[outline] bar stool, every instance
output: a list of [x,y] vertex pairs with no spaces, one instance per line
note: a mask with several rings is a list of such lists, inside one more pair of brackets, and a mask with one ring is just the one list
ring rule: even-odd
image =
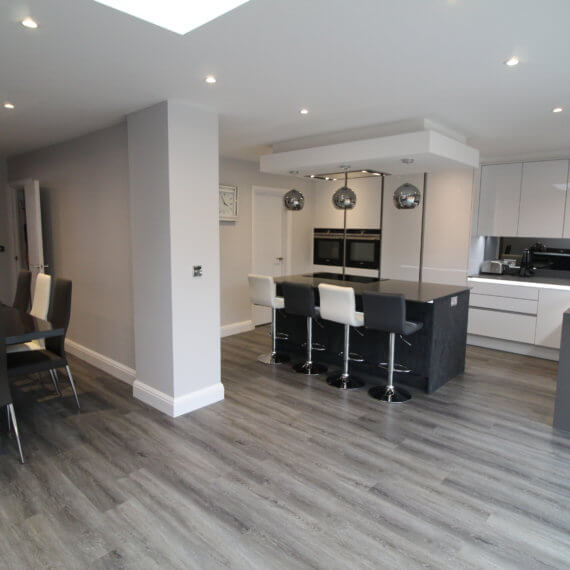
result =
[[349,360],[361,360],[363,359],[351,358],[349,348],[350,327],[362,327],[364,323],[364,317],[362,312],[357,312],[355,308],[355,294],[353,288],[320,283],[318,287],[320,302],[320,312],[323,319],[344,325],[343,371],[339,374],[330,375],[327,379],[327,383],[332,386],[346,390],[363,387],[365,382],[349,374]]
[[316,375],[327,371],[327,366],[312,361],[312,351],[317,349],[313,346],[312,326],[314,318],[318,318],[320,314],[319,308],[315,304],[315,294],[313,285],[289,282],[283,282],[282,287],[284,302],[284,309],[286,313],[306,317],[307,336],[306,343],[306,360],[302,362],[296,363],[293,367],[296,372],[308,375]]
[[386,385],[375,386],[369,390],[369,395],[374,398],[389,403],[401,403],[410,399],[412,394],[401,388],[396,388],[393,383],[395,351],[395,338],[396,334],[407,336],[417,332],[424,326],[422,322],[406,321],[406,314],[405,297],[400,294],[388,294],[369,292],[364,292],[362,296],[365,326],[369,329],[389,333],[388,372],[388,381]]
[[[248,277],[250,296],[251,302],[255,305],[272,308],[272,321],[271,325],[272,347],[271,353],[261,355],[256,359],[265,364],[281,364],[290,360],[289,356],[285,354],[277,352],[276,345],[276,341],[278,337],[276,329],[276,310],[284,308],[284,301],[283,297],[277,297],[276,292],[276,285],[272,277],[263,275],[249,274]],[[286,338],[285,334],[279,338]]]

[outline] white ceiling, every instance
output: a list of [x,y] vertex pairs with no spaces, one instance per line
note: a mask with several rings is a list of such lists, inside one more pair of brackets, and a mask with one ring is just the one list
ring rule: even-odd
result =
[[[465,135],[469,144],[481,150],[483,159],[570,154],[570,0],[255,0],[183,37],[88,0],[0,0],[0,99],[14,102],[16,111],[0,110],[0,153],[13,154],[66,139],[118,122],[126,114],[167,98],[184,99],[215,107],[220,113],[221,151],[225,156],[253,158],[274,142],[420,117],[432,118]],[[41,28],[29,31],[17,23],[25,14],[35,17]],[[522,61],[517,68],[506,68],[501,62],[515,52]],[[219,82],[211,87],[202,81],[209,72],[215,74]],[[552,107],[565,106],[565,113],[551,114]],[[306,117],[297,112],[302,106],[311,109]]]

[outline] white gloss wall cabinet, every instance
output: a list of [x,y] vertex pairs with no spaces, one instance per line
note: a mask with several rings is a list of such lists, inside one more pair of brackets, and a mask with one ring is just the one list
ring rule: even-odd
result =
[[568,174],[568,160],[549,160],[551,161],[529,162],[523,164],[522,184],[521,188],[519,221],[517,235],[523,237],[562,237],[564,229],[564,213],[566,202]]
[[517,236],[520,199],[523,167],[522,163],[487,165],[481,168],[481,178],[479,212],[478,234],[489,236]]
[[541,289],[539,296],[535,344],[542,346],[559,349],[561,340],[561,329],[563,317],[563,313],[570,307],[570,290]]

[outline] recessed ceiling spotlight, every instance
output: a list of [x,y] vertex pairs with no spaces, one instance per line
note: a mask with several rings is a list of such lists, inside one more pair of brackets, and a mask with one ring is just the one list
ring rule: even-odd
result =
[[517,66],[520,62],[519,58],[516,56],[511,56],[511,57],[507,59],[504,63],[507,66],[512,67]]
[[325,177],[325,180],[328,180],[326,181],[330,180],[330,177]]
[[312,174],[311,173],[310,178],[315,178],[315,176],[316,175]]
[[403,158],[402,157],[401,162],[406,165],[410,165],[414,163],[415,161],[415,159],[407,157],[408,158]]
[[376,172],[374,172],[373,175],[378,176],[380,176],[380,173]]
[[15,105],[13,103],[9,102],[5,102],[3,105],[4,108],[7,109],[11,110],[15,109]]
[[366,170],[361,170],[361,173],[368,173],[368,171]]
[[307,108],[303,108],[298,112],[302,115],[306,115],[309,114],[309,110]]
[[217,81],[215,76],[213,75],[209,75],[205,77],[205,82],[209,84],[215,84]]
[[25,27],[31,29],[36,29],[38,28],[38,24],[35,20],[30,17],[27,17],[21,21],[21,24]]
[[563,111],[563,108],[561,107],[556,107],[552,109],[552,112],[555,113],[559,113]]

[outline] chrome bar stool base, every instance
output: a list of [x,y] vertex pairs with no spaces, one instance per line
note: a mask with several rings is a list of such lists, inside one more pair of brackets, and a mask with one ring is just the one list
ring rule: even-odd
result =
[[404,389],[394,386],[385,385],[381,386],[376,386],[369,389],[368,394],[373,398],[388,403],[403,403],[411,399],[412,397],[410,393]]
[[317,375],[326,372],[328,368],[324,365],[319,363],[303,361],[298,363],[293,366],[293,369],[298,373],[309,375]]
[[349,390],[361,388],[365,386],[365,382],[358,378],[351,376],[346,376],[341,373],[339,374],[335,374],[327,377],[327,384],[334,387],[344,390]]
[[263,354],[257,357],[257,361],[258,361],[264,364],[271,365],[276,365],[289,362],[290,358],[288,355],[280,353],[266,353],[268,354]]

